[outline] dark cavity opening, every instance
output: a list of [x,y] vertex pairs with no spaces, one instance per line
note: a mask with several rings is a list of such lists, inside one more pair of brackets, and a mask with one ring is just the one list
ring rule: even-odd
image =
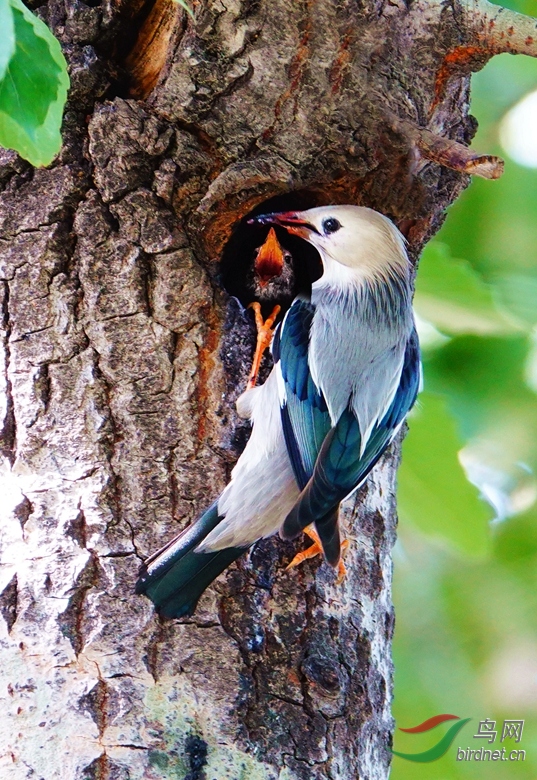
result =
[[288,267],[280,277],[275,277],[264,288],[260,287],[255,273],[254,264],[258,249],[264,244],[271,226],[255,226],[247,224],[249,219],[257,215],[274,212],[302,210],[320,205],[319,197],[314,192],[298,191],[268,199],[247,214],[234,228],[233,232],[224,249],[220,265],[220,281],[225,290],[240,301],[245,307],[256,300],[260,302],[263,316],[267,317],[278,303],[282,308],[283,315],[298,294],[310,298],[312,283],[322,276],[322,266],[320,257],[316,249],[306,241],[298,237],[290,235],[284,228],[273,226],[279,243],[285,251],[285,263]]

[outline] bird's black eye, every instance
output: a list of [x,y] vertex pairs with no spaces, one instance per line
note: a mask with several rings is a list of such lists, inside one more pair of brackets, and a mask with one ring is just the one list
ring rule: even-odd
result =
[[336,218],[330,217],[323,221],[322,226],[325,236],[336,232],[341,228],[340,222]]

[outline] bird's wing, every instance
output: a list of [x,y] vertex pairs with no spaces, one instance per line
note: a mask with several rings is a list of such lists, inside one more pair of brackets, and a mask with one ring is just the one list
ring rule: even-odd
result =
[[358,420],[350,408],[345,410],[334,427],[327,434],[320,449],[312,474],[299,499],[285,520],[281,531],[283,538],[294,539],[307,525],[314,523],[322,542],[325,555],[329,562],[335,564],[339,560],[340,548],[337,526],[337,510],[339,503],[363,482],[396,433],[415,400],[418,392],[420,380],[420,363],[418,339],[414,329],[407,343],[398,389],[390,406],[384,416],[373,428],[361,455],[361,436]]
[[273,357],[280,381],[281,420],[287,449],[298,486],[302,490],[311,478],[319,451],[331,427],[329,412],[323,395],[316,387],[312,379],[308,364],[308,350],[311,325],[315,309],[311,303],[301,299],[296,299],[288,311],[280,329],[276,333],[272,347]]

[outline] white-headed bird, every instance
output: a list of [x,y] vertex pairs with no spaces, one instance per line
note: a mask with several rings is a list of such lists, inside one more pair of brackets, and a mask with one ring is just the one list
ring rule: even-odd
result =
[[395,435],[416,398],[420,381],[419,347],[411,304],[411,269],[402,236],[389,219],[368,208],[347,205],[257,216],[252,223],[278,225],[310,242],[320,253],[324,273],[312,286],[311,300],[296,298],[276,331],[271,348],[275,364],[265,384],[245,391],[236,404],[240,414],[251,418],[253,427],[250,439],[220,497],[199,519],[144,563],[136,591],[148,595],[161,615],[174,618],[192,613],[203,590],[232,562],[258,540],[278,532],[285,539],[294,539],[311,524],[327,561],[333,566],[340,564],[341,546],[338,517],[340,503],[361,485]]

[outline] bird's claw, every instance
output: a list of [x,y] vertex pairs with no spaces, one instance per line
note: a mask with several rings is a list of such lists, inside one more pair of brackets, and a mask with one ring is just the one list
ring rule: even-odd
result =
[[[315,530],[311,526],[304,529],[305,534],[311,538],[314,543],[304,550],[296,554],[292,560],[286,568],[286,572],[307,560],[323,554],[322,544]],[[342,558],[340,558],[337,569],[337,574],[336,585],[340,585],[343,581],[347,572],[345,565]],[[342,553],[348,548],[349,544],[348,540],[343,540],[341,546]]]
[[281,309],[279,305],[275,306],[272,312],[267,319],[263,320],[261,312],[261,306],[259,302],[254,302],[249,304],[248,308],[253,308],[257,330],[257,343],[253,361],[247,384],[247,390],[255,387],[263,355],[266,350],[270,345],[272,339],[274,323]]

